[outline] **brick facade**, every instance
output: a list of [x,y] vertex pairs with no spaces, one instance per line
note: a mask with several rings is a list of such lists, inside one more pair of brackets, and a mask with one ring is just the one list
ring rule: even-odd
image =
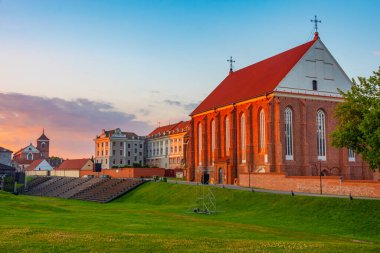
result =
[[[209,174],[210,182],[233,184],[238,182],[239,176],[249,172],[284,173],[289,176],[318,176],[320,167],[323,174],[329,176],[342,176],[346,179],[354,179],[358,180],[373,179],[373,174],[359,156],[355,156],[355,161],[348,161],[348,149],[338,149],[331,146],[330,133],[336,128],[337,123],[333,116],[335,106],[340,102],[342,98],[294,94],[282,92],[275,92],[268,95],[216,109],[194,116],[191,122],[189,160],[188,166],[189,170],[188,176],[189,180],[201,181],[203,173]],[[317,124],[316,115],[318,110],[322,110],[326,117],[326,161],[318,161],[317,146]],[[285,160],[285,125],[284,116],[286,108],[291,108],[293,117],[293,160]],[[259,115],[262,109],[265,115],[265,146],[260,149],[260,136]],[[241,147],[241,118],[244,114],[246,131],[245,147]],[[230,138],[228,151],[226,147],[226,132],[225,120],[227,116],[229,120],[229,131]],[[215,149],[212,151],[212,124],[213,120],[215,124]],[[199,126],[201,126],[202,137],[198,138]],[[245,159],[242,159],[242,152],[245,152]],[[201,153],[199,150],[201,140]]]

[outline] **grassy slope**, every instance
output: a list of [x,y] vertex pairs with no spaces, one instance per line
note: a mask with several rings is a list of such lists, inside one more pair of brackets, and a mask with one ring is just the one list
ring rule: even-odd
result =
[[250,252],[259,251],[317,252],[321,251],[350,252],[380,252],[380,201],[325,198],[290,196],[246,192],[224,189],[215,189],[220,212],[215,215],[196,215],[189,212],[195,200],[195,187],[182,185],[159,183],[149,183],[109,204],[102,204],[60,199],[23,196],[15,196],[0,192],[0,249],[11,251],[20,251],[24,249],[34,252],[49,251],[137,251],[216,251],[214,252],[237,250]]

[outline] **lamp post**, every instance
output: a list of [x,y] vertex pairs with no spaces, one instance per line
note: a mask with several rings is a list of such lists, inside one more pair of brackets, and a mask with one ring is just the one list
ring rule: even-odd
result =
[[321,164],[321,160],[319,160],[319,170],[320,184],[320,195],[322,195],[322,177]]

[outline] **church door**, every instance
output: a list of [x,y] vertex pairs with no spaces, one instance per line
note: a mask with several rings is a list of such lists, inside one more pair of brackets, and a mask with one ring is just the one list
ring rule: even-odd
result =
[[202,184],[209,184],[209,177],[210,177],[208,173],[206,172],[204,172],[202,178]]
[[223,184],[223,172],[222,168],[219,168],[218,173],[218,182],[219,184]]

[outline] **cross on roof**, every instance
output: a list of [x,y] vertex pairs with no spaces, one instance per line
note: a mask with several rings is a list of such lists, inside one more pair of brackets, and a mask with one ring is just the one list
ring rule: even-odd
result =
[[231,55],[230,59],[227,59],[227,62],[230,62],[230,72],[233,72],[233,62],[234,64],[235,60],[234,61]]
[[315,32],[318,32],[318,23],[322,23],[320,22],[322,21],[317,19],[317,15],[315,15],[314,19],[310,20],[310,22],[313,22],[315,24],[314,29],[315,27]]

